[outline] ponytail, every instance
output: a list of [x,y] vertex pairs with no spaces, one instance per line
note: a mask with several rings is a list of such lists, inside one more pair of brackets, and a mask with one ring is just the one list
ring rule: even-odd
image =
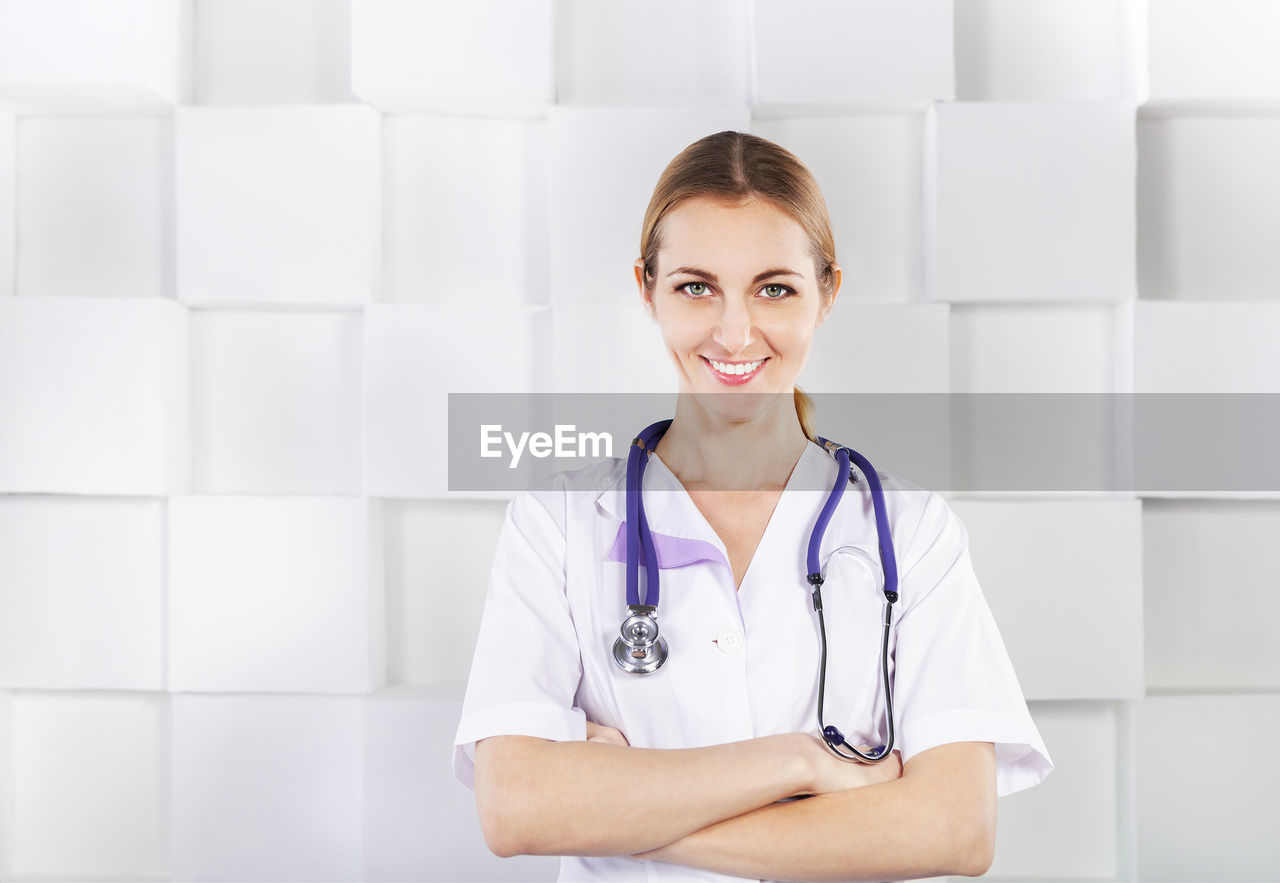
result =
[[817,437],[815,427],[816,407],[812,399],[797,384],[794,388],[794,400],[797,414],[803,432],[810,441],[817,442]]

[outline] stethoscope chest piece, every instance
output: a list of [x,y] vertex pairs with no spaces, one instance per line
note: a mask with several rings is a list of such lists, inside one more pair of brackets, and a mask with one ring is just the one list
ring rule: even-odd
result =
[[650,674],[663,665],[668,655],[667,641],[660,636],[654,613],[631,607],[633,613],[621,624],[621,635],[615,642],[613,648],[614,661],[625,671],[634,674]]

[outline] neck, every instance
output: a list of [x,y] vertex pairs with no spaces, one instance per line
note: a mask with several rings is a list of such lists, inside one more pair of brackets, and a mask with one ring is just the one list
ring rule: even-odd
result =
[[681,394],[670,426],[654,449],[656,454],[688,490],[725,490],[748,491],[782,490],[809,442],[799,421],[792,396],[772,395],[767,409],[746,419],[729,418],[707,410],[691,395]]

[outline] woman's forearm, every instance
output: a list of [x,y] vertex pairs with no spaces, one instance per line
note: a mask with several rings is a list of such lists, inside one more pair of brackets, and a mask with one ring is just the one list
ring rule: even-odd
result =
[[731,743],[688,749],[645,749],[593,742],[557,742],[522,736],[499,736],[481,740],[476,747],[475,792],[482,828],[490,849],[499,855],[534,854],[594,856],[628,855],[665,845],[715,823],[811,790],[813,772],[802,734],[781,734]]
[[892,781],[815,796],[803,801],[766,806],[705,828],[665,847],[635,856],[746,877],[783,880],[881,880],[960,875],[976,876],[987,872],[994,854],[995,822],[994,752],[990,743],[970,743],[934,748],[913,773]]

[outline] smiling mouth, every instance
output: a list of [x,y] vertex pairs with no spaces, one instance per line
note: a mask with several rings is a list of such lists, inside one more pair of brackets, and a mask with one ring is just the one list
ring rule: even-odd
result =
[[727,382],[745,382],[756,375],[764,364],[768,361],[768,357],[756,360],[741,362],[724,362],[703,356],[704,361],[711,367],[714,373]]

